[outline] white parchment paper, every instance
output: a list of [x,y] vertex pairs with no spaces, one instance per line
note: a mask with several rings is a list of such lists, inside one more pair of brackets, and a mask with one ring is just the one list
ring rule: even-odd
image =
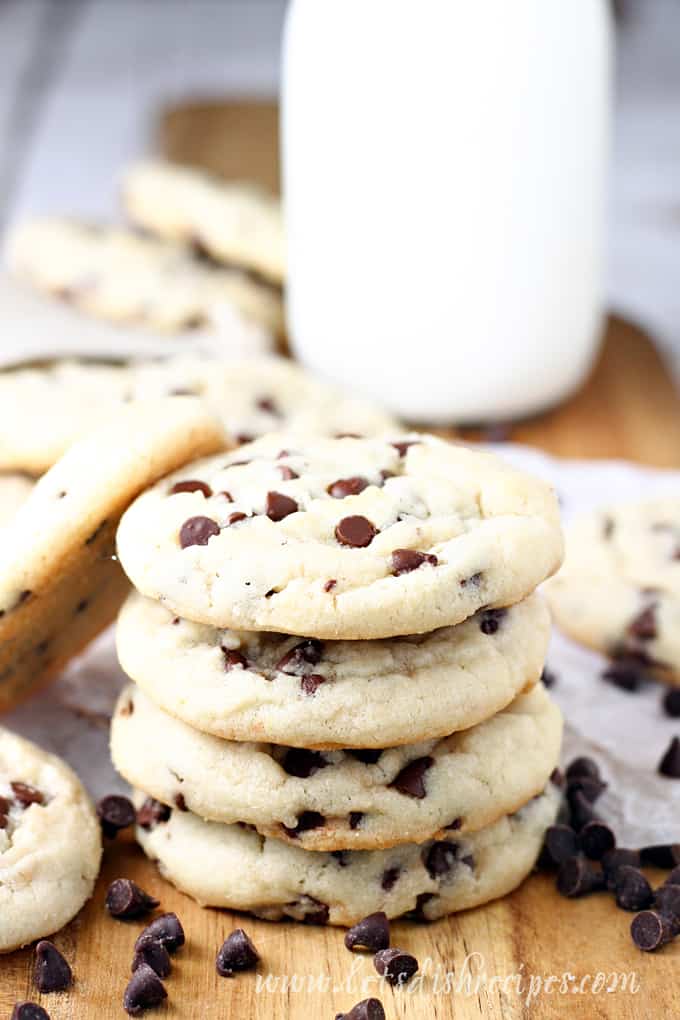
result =
[[[621,845],[638,846],[658,842],[680,841],[680,781],[660,777],[655,770],[673,735],[680,734],[680,721],[667,718],[661,709],[662,686],[653,684],[637,693],[623,692],[600,679],[606,660],[555,633],[548,658],[548,666],[558,679],[551,692],[564,712],[566,723],[564,761],[582,752],[596,757],[610,785],[597,808],[614,826]],[[94,796],[125,788],[111,768],[108,750],[108,715],[125,678],[117,665],[111,632],[104,635],[48,689],[3,718],[2,722],[66,758],[74,766]],[[680,494],[680,472],[662,472],[619,462],[585,462],[557,460],[526,448],[507,444],[497,448],[497,452],[519,466],[552,480],[560,495],[566,520],[578,512],[603,504],[651,496],[662,491]]]

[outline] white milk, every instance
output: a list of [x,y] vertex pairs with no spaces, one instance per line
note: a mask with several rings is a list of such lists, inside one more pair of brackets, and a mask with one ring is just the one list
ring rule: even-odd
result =
[[529,414],[558,401],[581,384],[594,358],[601,323],[605,169],[608,146],[610,37],[608,0],[291,0],[284,47],[283,154],[289,260],[288,321],[294,350],[304,364],[327,378],[378,399],[403,417],[436,423],[495,420]]

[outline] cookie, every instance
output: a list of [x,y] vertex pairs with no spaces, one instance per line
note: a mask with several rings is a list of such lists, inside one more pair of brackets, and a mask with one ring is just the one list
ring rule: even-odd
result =
[[85,435],[125,404],[179,393],[202,396],[222,420],[225,428],[239,443],[283,426],[314,434],[332,434],[345,430],[374,434],[397,428],[396,421],[374,405],[356,400],[315,379],[292,362],[282,358],[236,359],[225,361],[208,358],[177,356],[168,359],[114,364],[83,359],[48,362],[0,373],[0,470],[24,470],[39,474],[49,468],[75,440]]
[[101,835],[94,808],[79,779],[63,761],[4,728],[0,728],[0,952],[8,952],[56,932],[71,920],[91,895],[98,872],[101,855]]
[[[138,825],[137,837],[148,856],[157,861],[162,875],[203,905],[248,911],[268,920],[290,918],[310,923],[351,925],[372,912],[383,911],[392,918],[416,911],[420,918],[430,920],[498,898],[515,888],[531,870],[542,846],[544,831],[555,819],[561,795],[550,783],[545,792],[512,815],[504,816],[490,826],[470,835],[449,834],[445,840],[429,841],[421,845],[411,843],[375,851],[307,851],[267,837],[245,827],[204,821],[196,815],[151,802],[141,816],[145,826]],[[141,807],[146,796],[136,793],[136,803]]]
[[200,171],[158,161],[142,163],[132,167],[125,176],[123,186],[123,201],[127,212],[134,223],[164,238],[186,242],[223,264],[241,266],[260,277],[280,285],[285,279],[285,248],[281,207],[276,198],[251,186],[221,180]]
[[[281,293],[237,270],[214,265],[197,258],[183,245],[146,237],[126,228],[82,223],[70,220],[53,218],[28,221],[17,225],[10,231],[6,247],[7,260],[11,271],[43,291],[70,303],[83,312],[119,323],[172,333],[203,328],[220,329],[228,319],[228,309],[234,309],[245,319],[274,334],[283,333],[283,307]],[[245,354],[249,344],[252,354],[272,345],[271,335],[264,337],[256,331],[238,330],[231,324],[224,331],[225,351],[233,338],[237,353]]]
[[0,475],[0,527],[4,526],[12,519],[19,508],[27,499],[35,484],[35,480],[26,475],[9,473]]
[[200,732],[159,710],[143,692],[131,686],[121,694],[112,722],[111,747],[114,766],[131,785],[142,789],[156,799],[212,821],[249,823],[262,833],[310,850],[377,849],[404,842],[422,842],[450,834],[473,832],[510,813],[542,791],[558,762],[561,734],[561,715],[540,684],[485,723],[443,739],[374,751],[339,750],[322,752],[271,744],[229,742]]
[[222,738],[316,748],[379,748],[440,738],[479,723],[506,707],[519,693],[530,688],[540,677],[548,645],[550,618],[540,596],[534,595],[502,612],[484,611],[457,626],[417,636],[362,642],[321,642],[269,633],[227,631],[179,619],[161,604],[132,592],[121,611],[117,626],[117,652],[123,669],[160,708],[196,728]]
[[680,684],[680,500],[664,499],[619,505],[589,514],[574,522],[568,529],[565,564],[546,589],[556,621],[562,630],[576,640],[606,655],[638,659],[661,679]]
[[227,455],[195,463],[142,495],[123,516],[117,537],[118,555],[134,586],[145,595],[162,601],[179,616],[220,627],[275,631],[311,637],[359,640],[427,632],[460,622],[482,608],[503,607],[523,599],[559,566],[563,550],[557,501],[550,486],[510,467],[492,455],[424,435],[398,436],[382,439],[346,438],[322,439],[274,433]]
[[113,555],[115,533],[121,513],[142,489],[198,454],[216,450],[226,442],[220,425],[199,400],[178,397],[152,401],[119,411],[110,422],[73,447],[39,482],[2,533],[0,544],[0,709],[7,706],[55,673],[114,618],[128,590],[127,581]]

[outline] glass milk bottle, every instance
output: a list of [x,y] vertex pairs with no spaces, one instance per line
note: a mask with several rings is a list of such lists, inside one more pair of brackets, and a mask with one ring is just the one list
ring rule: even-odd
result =
[[374,397],[407,419],[434,423],[494,421],[531,414],[558,402],[581,384],[594,359],[602,320],[605,176],[608,145],[610,46],[609,0],[291,0],[285,33],[283,71],[283,133],[284,194],[289,263],[288,324],[294,353],[310,369],[361,394]]

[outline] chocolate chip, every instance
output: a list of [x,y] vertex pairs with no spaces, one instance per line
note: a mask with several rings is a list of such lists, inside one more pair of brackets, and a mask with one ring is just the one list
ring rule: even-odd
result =
[[427,795],[424,781],[425,774],[434,763],[434,759],[428,756],[413,760],[403,768],[389,785],[405,795],[418,799],[422,799]]
[[370,483],[367,479],[359,476],[353,476],[353,477],[337,480],[327,487],[327,492],[334,498],[341,499],[353,495],[358,495],[367,488]]
[[45,801],[44,793],[33,786],[21,782],[15,781],[10,784],[15,798],[22,807],[26,808],[33,804],[43,805]]
[[160,943],[171,955],[185,943],[185,935],[180,921],[175,913],[166,913],[153,920],[141,933],[135,941],[135,952],[150,942]]
[[328,923],[329,915],[329,907],[325,904],[314,898],[309,896],[304,896],[294,904],[288,905],[287,910],[288,914],[304,924],[323,925]]
[[459,583],[462,588],[469,587],[476,588],[480,585],[482,578],[482,572],[477,572],[466,578],[462,578]]
[[329,764],[320,752],[301,748],[288,748],[281,762],[281,766],[287,774],[300,778],[308,778],[316,772]]
[[258,964],[260,957],[251,940],[243,929],[238,928],[231,932],[219,950],[216,959],[216,970],[222,977],[233,977],[235,973],[254,969]]
[[141,963],[132,976],[124,992],[123,1005],[128,1014],[132,1016],[139,1016],[146,1010],[158,1006],[167,996],[166,989],[157,974],[146,963]]
[[631,924],[631,934],[634,944],[641,950],[647,952],[655,951],[663,945],[671,941],[673,937],[673,927],[671,921],[662,914],[649,910],[644,910],[635,917]]
[[368,915],[347,931],[344,940],[347,950],[364,949],[375,953],[389,947],[390,941],[389,923],[386,914],[382,911]]
[[75,608],[74,612],[77,614],[84,612],[90,604],[90,600],[86,598],[79,601]]
[[186,520],[182,526],[179,533],[179,539],[181,547],[185,548],[196,545],[204,546],[208,544],[210,538],[220,533],[220,529],[217,523],[210,518],[203,516],[196,516]]
[[423,862],[431,878],[435,879],[449,873],[456,864],[457,851],[458,849],[457,845],[444,841],[435,841],[424,853]]
[[288,516],[298,511],[299,507],[296,501],[284,494],[274,491],[270,491],[267,495],[265,515],[274,522],[280,522]]
[[381,1001],[375,998],[371,998],[360,1001],[347,1013],[342,1013],[336,1014],[335,1020],[385,1020],[385,1014]]
[[436,556],[409,549],[396,549],[391,553],[392,571],[392,575],[397,576],[414,571],[424,564],[435,566],[439,563]]
[[600,820],[593,809],[591,802],[581,789],[568,789],[567,796],[570,812],[570,821],[573,828],[579,833],[588,823]]
[[353,515],[342,519],[335,528],[335,537],[340,544],[354,548],[363,548],[369,545],[378,532],[372,523],[365,517],[358,515]]
[[578,778],[585,776],[595,779],[601,779],[598,764],[592,759],[586,756],[574,759],[569,765],[566,770],[566,776],[567,780]]
[[571,778],[567,782],[567,793],[570,798],[574,799],[576,792],[581,793],[586,802],[593,805],[608,786],[602,780],[589,777],[584,775]]
[[107,838],[113,839],[118,832],[133,825],[136,819],[136,814],[134,806],[129,798],[119,795],[109,795],[102,798],[97,804],[97,813],[103,833]]
[[578,897],[605,888],[604,874],[600,871],[596,870],[591,863],[581,856],[575,856],[562,863],[559,870],[557,880],[557,889],[564,896],[572,898]]
[[14,1005],[10,1020],[50,1020],[49,1014],[40,1005],[27,1001],[22,1002],[18,1002]]
[[228,671],[241,666],[244,670],[248,668],[248,663],[244,655],[238,651],[229,649],[222,646],[221,651],[222,649],[225,670]]
[[664,884],[654,892],[654,896],[653,907],[670,920],[673,926],[674,934],[680,933],[680,886],[671,884]]
[[112,917],[123,919],[130,919],[140,917],[159,905],[159,901],[147,893],[131,880],[127,879],[116,879],[109,886],[106,896],[105,905]]
[[189,810],[186,804],[185,798],[182,792],[175,793],[174,799],[174,803],[178,810],[185,812]]
[[165,947],[161,944],[157,942],[148,942],[135,951],[132,961],[131,967],[131,971],[135,972],[143,965],[149,966],[160,978],[165,978],[169,976],[172,968],[170,957]]
[[248,518],[244,512],[236,511],[229,514],[226,520],[226,525],[230,527]]
[[399,877],[400,873],[400,869],[398,866],[394,866],[385,870],[382,875],[381,884],[382,889],[387,892],[391,891]]
[[418,441],[412,440],[414,441],[395,441],[390,444],[399,452],[399,456],[403,458],[406,454],[409,448],[414,445],[418,445]]
[[578,853],[578,838],[571,826],[556,824],[549,827],[546,831],[544,844],[549,862],[558,866]]
[[640,660],[629,656],[620,656],[612,661],[608,667],[601,674],[603,680],[626,692],[633,693],[637,691],[648,682],[649,678]]
[[41,993],[49,993],[67,990],[72,983],[72,972],[70,966],[54,944],[47,940],[40,940],[36,946],[35,957],[34,983]]
[[604,854],[601,860],[601,864],[605,878],[606,887],[611,890],[615,889],[618,870],[623,866],[639,867],[640,863],[640,853],[636,850],[621,848],[616,848]]
[[319,687],[326,682],[326,678],[318,674],[310,674],[310,675],[302,677],[300,684],[302,690],[306,695],[310,696],[314,695]]
[[444,827],[448,830],[455,831],[461,830],[463,823],[463,817],[457,817],[449,824]]
[[652,889],[646,878],[640,870],[628,865],[623,865],[617,869],[615,884],[616,904],[622,909],[632,911],[638,911],[648,908],[652,903],[654,897]]
[[171,808],[152,798],[147,798],[137,812],[137,824],[142,828],[148,831],[153,830],[157,824],[163,823],[168,821],[171,815]]
[[673,869],[680,864],[680,844],[659,844],[644,847],[639,851],[641,864],[645,866],[655,867],[663,869]]
[[339,867],[343,868],[347,866],[349,862],[348,857],[348,852],[343,850],[339,850],[337,851],[330,851],[331,856],[338,862]]
[[349,813],[349,825],[351,830],[356,830],[360,825],[364,817],[364,813],[362,812],[355,811]]
[[407,983],[418,970],[418,960],[413,956],[396,948],[386,948],[376,953],[373,961],[376,971],[393,986],[401,986]]
[[295,827],[290,827],[282,826],[287,835],[293,838],[306,831],[312,830],[323,826],[326,820],[324,816],[318,812],[312,811],[304,811],[298,817]]
[[541,681],[546,689],[550,689],[554,687],[557,681],[557,677],[554,672],[545,667],[541,674]]
[[299,676],[309,672],[310,668],[319,664],[323,654],[323,646],[321,642],[315,639],[307,639],[293,646],[274,666],[275,670],[291,675]]
[[272,415],[279,417],[281,416],[281,411],[276,405],[272,397],[263,397],[256,400],[256,405],[259,410]]
[[659,774],[676,779],[680,778],[680,740],[676,735],[672,740],[661,760],[658,767]]
[[208,499],[212,494],[212,490],[208,484],[202,481],[196,480],[186,480],[177,482],[171,487],[169,494],[173,494],[187,492],[194,492],[199,491]]
[[329,593],[337,586],[337,579],[330,579],[325,582],[323,588],[324,592]]
[[641,612],[628,626],[628,633],[633,637],[641,641],[648,641],[657,638],[656,615],[656,606],[652,605]]
[[680,688],[670,688],[665,694],[662,701],[663,710],[668,717],[676,718],[680,717]]
[[493,635],[498,631],[501,620],[508,610],[502,609],[491,609],[481,613],[480,628],[485,635]]
[[424,921],[428,920],[424,912],[424,907],[431,901],[437,897],[432,893],[422,893],[417,895],[414,909],[403,915],[411,920]]
[[588,823],[580,830],[578,839],[581,850],[590,860],[601,860],[604,855],[615,848],[616,841],[614,833],[609,826],[602,822],[594,820]]
[[299,474],[287,465],[281,465],[277,467],[282,480],[293,480],[299,478]]
[[371,765],[377,763],[383,753],[382,749],[359,748],[361,749],[349,749],[345,752],[363,763]]

